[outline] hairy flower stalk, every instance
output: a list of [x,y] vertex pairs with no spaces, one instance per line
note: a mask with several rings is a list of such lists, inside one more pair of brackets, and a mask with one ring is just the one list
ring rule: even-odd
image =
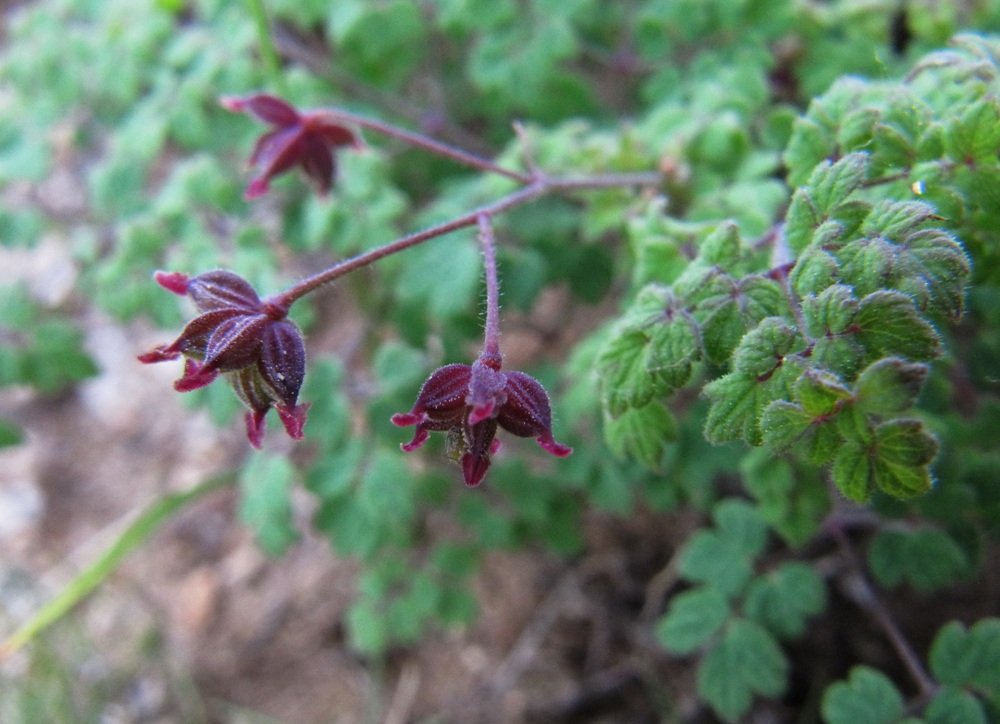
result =
[[414,438],[400,447],[408,453],[423,445],[432,430],[448,432],[449,455],[461,464],[466,485],[473,488],[482,481],[501,443],[494,438],[499,427],[518,437],[534,437],[542,448],[559,457],[569,456],[573,449],[554,441],[551,429],[551,407],[547,393],[538,381],[524,373],[516,371],[503,372],[499,340],[499,293],[493,232],[488,215],[480,214],[477,218],[486,274],[487,304],[484,348],[480,356],[472,365],[450,364],[436,370],[425,382],[411,411],[394,415],[391,422],[399,426],[415,425]]

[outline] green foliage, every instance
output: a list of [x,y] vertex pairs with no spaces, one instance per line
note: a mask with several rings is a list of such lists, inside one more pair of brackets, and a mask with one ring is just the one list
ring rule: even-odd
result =
[[935,692],[922,706],[921,718],[904,718],[906,707],[904,699],[896,685],[881,672],[864,666],[854,667],[847,681],[836,682],[825,691],[822,704],[822,715],[829,724],[847,724],[851,722],[926,722],[930,723],[967,722],[974,723],[992,721],[1000,688],[1000,619],[982,619],[969,629],[956,622],[949,623],[938,632],[930,651],[930,672],[934,678]]
[[[420,129],[523,169],[526,158],[548,174],[661,170],[661,187],[638,193],[617,190],[542,199],[497,218],[504,315],[543,350],[533,371],[552,392],[556,436],[577,448],[565,461],[543,460],[515,439],[495,458],[487,495],[459,489],[438,440],[418,456],[402,456],[390,414],[410,409],[422,379],[442,362],[470,362],[480,341],[481,261],[469,232],[431,241],[339,282],[337,303],[295,308],[309,337],[310,362],[302,398],[312,403],[302,454],[255,454],[242,466],[240,513],[267,552],[280,553],[296,540],[291,493],[300,483],[313,498],[313,528],[359,564],[358,597],[345,621],[351,646],[374,660],[443,626],[466,625],[476,610],[469,582],[487,551],[541,548],[570,564],[589,544],[580,516],[595,509],[626,522],[633,511],[695,510],[703,521],[681,543],[676,564],[686,588],[670,595],[655,637],[670,656],[696,657],[698,696],[724,720],[750,717],[756,699],[781,696],[794,678],[786,643],[802,639],[826,610],[826,539],[860,503],[869,505],[867,571],[878,586],[924,594],[976,575],[1000,528],[1000,404],[996,373],[1000,358],[1000,157],[1000,11],[991,3],[722,0],[689,1],[415,0],[271,1],[266,4],[289,49],[278,79],[265,73],[245,4],[236,0],[165,2],[39,0],[11,13],[0,61],[0,186],[0,244],[20,252],[55,228],[83,272],[71,304],[46,310],[17,287],[0,302],[0,382],[56,393],[97,372],[81,345],[77,311],[91,305],[123,322],[144,316],[174,336],[184,317],[175,300],[149,281],[152,270],[233,268],[268,294],[317,268],[486,204],[512,188],[508,179],[483,178],[365,132],[365,152],[344,151],[331,200],[314,199],[299,179],[281,179],[261,206],[242,202],[240,165],[258,129],[217,107],[217,96],[282,85],[303,106],[337,105]],[[864,660],[823,696],[827,721],[898,721],[915,711],[927,721],[985,721],[998,705],[995,621],[945,625],[931,650],[930,669],[940,689],[915,709],[899,684]],[[73,176],[81,207],[66,213],[22,202],[64,172]],[[221,422],[235,414],[232,396],[212,390],[195,398]],[[521,117],[526,148],[509,127]],[[0,445],[19,439],[3,425]]]

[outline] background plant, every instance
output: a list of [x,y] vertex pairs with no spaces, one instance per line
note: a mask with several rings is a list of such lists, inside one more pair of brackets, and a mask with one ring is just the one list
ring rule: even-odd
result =
[[[6,295],[0,379],[50,392],[96,371],[78,346],[79,307],[92,304],[123,321],[139,316],[176,330],[182,314],[149,280],[151,269],[235,269],[260,289],[275,290],[325,264],[475,208],[512,190],[511,184],[367,135],[370,152],[344,155],[333,201],[318,201],[299,180],[277,182],[264,206],[246,206],[237,165],[257,129],[217,107],[216,97],[270,86],[305,106],[336,104],[417,128],[516,168],[527,144],[537,166],[553,173],[662,171],[662,193],[638,196],[618,190],[541,200],[506,214],[497,226],[506,315],[528,314],[546,288],[569,290],[566,318],[545,331],[554,354],[534,361],[575,454],[558,465],[519,453],[496,458],[488,495],[468,494],[445,466],[415,465],[398,451],[400,432],[389,423],[434,366],[467,358],[480,333],[480,257],[471,233],[438,239],[367,270],[363,281],[343,281],[367,323],[351,349],[313,348],[302,397],[313,401],[306,443],[289,456],[269,451],[248,456],[239,474],[243,514],[267,550],[278,554],[295,540],[288,489],[302,483],[319,502],[314,524],[338,551],[361,561],[360,594],[347,622],[352,647],[377,659],[393,646],[415,643],[436,625],[468,622],[476,609],[468,584],[487,550],[544,547],[567,562],[585,549],[580,517],[598,509],[624,517],[652,509],[667,527],[681,512],[699,510],[700,522],[672,559],[649,646],[660,655],[692,656],[702,701],[720,717],[735,720],[768,697],[818,712],[828,720],[991,719],[999,706],[996,620],[946,624],[930,643],[914,644],[884,605],[909,590],[924,596],[979,577],[995,543],[998,508],[996,256],[1000,130],[998,12],[989,3],[883,2],[474,2],[270,2],[272,41],[281,64],[271,64],[244,3],[45,2],[14,15],[4,56],[0,172],[8,199],[0,226],[6,246],[29,246],[54,227],[67,239],[84,274],[77,295],[54,310],[23,292]],[[795,647],[835,619],[845,600],[865,613],[898,652],[903,669],[881,673],[860,656],[802,694]],[[52,202],[53,177],[68,166],[86,186],[86,205],[68,210]],[[221,424],[238,412],[230,394],[210,388],[195,394]],[[319,302],[296,313],[309,338],[318,338],[334,313]],[[525,119],[522,140],[511,134],[511,117]],[[41,335],[38,319],[62,331]],[[442,510],[449,526],[428,524]]]

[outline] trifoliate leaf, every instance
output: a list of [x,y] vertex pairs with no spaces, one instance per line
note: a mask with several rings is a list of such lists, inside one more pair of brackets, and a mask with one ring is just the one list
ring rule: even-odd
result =
[[843,495],[852,500],[863,502],[870,497],[873,487],[872,475],[870,469],[870,462],[864,449],[856,443],[846,443],[835,457],[832,469],[832,476],[834,483]]
[[917,307],[943,317],[957,319],[963,312],[965,291],[971,271],[970,261],[960,244],[950,235],[939,229],[926,229],[914,232],[905,240],[906,250],[900,254],[896,272],[898,279],[896,285],[899,290],[912,296]]
[[841,264],[841,280],[852,287],[856,295],[862,296],[884,288],[887,280],[892,278],[900,249],[889,241],[880,237],[858,239],[845,245],[838,254]]
[[946,624],[939,632],[932,645],[929,656],[930,667],[936,679],[943,684],[970,688],[984,695],[995,704],[1000,704],[1000,618],[986,618],[968,628],[956,621]]
[[865,666],[857,666],[851,670],[848,680],[835,683],[827,688],[823,697],[821,709],[824,720],[829,724],[896,724],[905,714],[903,697],[890,679],[879,671]]
[[746,502],[741,500],[732,499],[721,502],[714,508],[713,517],[716,528],[723,537],[737,549],[752,557],[762,553],[767,543],[767,527],[754,507]]
[[659,468],[667,444],[676,438],[676,422],[668,410],[659,401],[653,401],[642,407],[634,407],[630,408],[617,417],[605,416],[604,438],[614,454],[623,459],[635,459],[650,469],[655,470]]
[[858,409],[867,414],[883,416],[888,417],[905,411],[912,407],[930,370],[925,364],[909,363],[897,357],[888,357],[877,361],[862,371],[855,385]]
[[814,368],[806,371],[795,384],[795,396],[807,413],[814,416],[824,416],[831,415],[842,405],[853,398],[853,394],[842,382],[838,376],[824,370]]
[[763,320],[757,327],[746,334],[733,354],[733,368],[735,372],[758,377],[771,374],[782,362],[786,354],[790,352],[798,336],[797,331],[786,323],[782,317],[770,317]]
[[[701,332],[706,358],[716,364],[723,364],[729,359],[734,349],[747,330],[747,326],[740,311],[735,295],[731,294],[715,306],[702,319]],[[701,306],[697,311],[703,311],[706,306]]]
[[943,687],[934,697],[923,713],[923,721],[927,724],[985,724],[989,721],[979,700],[972,693],[949,687]]
[[938,444],[935,438],[927,432],[920,420],[898,419],[879,424],[875,429],[876,444],[878,452],[875,473],[877,486],[892,496],[906,498],[925,492],[931,483],[927,467],[937,455]]
[[965,553],[955,540],[942,531],[930,528],[922,528],[915,530],[882,530],[875,537],[868,552],[868,560],[873,575],[883,586],[893,587],[905,582],[922,592],[938,590],[951,584],[958,578],[969,571],[970,563]]
[[927,431],[919,420],[896,419],[877,425],[873,430],[874,440],[864,443],[849,439],[837,455],[833,468],[834,482],[844,495],[854,500],[864,501],[876,487],[896,498],[910,498],[925,493],[932,484],[929,466],[937,454],[938,443]]
[[847,200],[851,193],[860,187],[867,175],[868,157],[866,153],[856,152],[845,156],[833,164],[826,162],[819,164],[812,173],[807,183],[812,203],[823,217],[831,215],[835,208]]
[[744,601],[744,611],[747,617],[762,625],[779,638],[796,638],[804,632],[807,619],[821,612],[825,606],[826,596],[823,580],[815,570],[804,563],[790,562],[765,575],[757,577],[750,583]]
[[1000,146],[1000,101],[988,96],[977,102],[970,105],[960,117],[952,119],[945,129],[945,151],[950,158],[961,163],[972,165],[979,163],[997,163],[997,150]]
[[733,598],[740,593],[753,574],[752,560],[734,545],[714,531],[702,530],[695,533],[688,541],[681,555],[681,573],[688,580],[704,583],[717,589],[728,598]]
[[831,461],[842,445],[844,441],[834,417],[826,415],[812,415],[800,405],[777,399],[765,408],[761,418],[760,427],[765,445],[778,450],[794,449],[805,454],[807,460],[815,464],[824,464]]
[[722,638],[709,652],[699,666],[697,684],[699,693],[718,715],[728,721],[736,721],[749,709],[755,694],[770,697],[779,696],[785,690],[788,661],[775,640],[764,628],[751,621],[737,618],[727,626]]
[[760,275],[750,275],[739,282],[739,305],[743,320],[747,327],[753,327],[766,318],[770,317],[786,315],[790,313],[787,298],[779,283],[774,279]]
[[649,329],[650,339],[645,353],[644,362],[647,372],[662,381],[668,391],[679,388],[687,383],[691,374],[693,362],[700,360],[701,353],[698,327],[694,319],[685,312],[672,312],[665,322],[656,324]]
[[810,246],[804,250],[797,260],[790,274],[790,284],[800,298],[818,294],[835,283],[839,275],[839,268],[837,262],[832,255],[817,246]]
[[825,336],[839,335],[844,332],[854,319],[860,302],[854,296],[852,287],[846,285],[836,284],[825,289],[817,296],[810,295],[803,298],[802,309],[806,327],[806,333],[812,338],[821,338]]
[[859,342],[872,353],[884,356],[897,355],[913,360],[930,360],[940,355],[940,339],[934,328],[919,316],[910,297],[902,293],[890,291],[877,291],[862,299],[853,322]]
[[700,530],[690,538],[681,554],[680,563],[681,574],[688,580],[709,584],[729,598],[737,597],[753,573],[753,560],[763,549],[767,542],[767,527],[755,509],[745,502],[733,500],[721,503],[716,507],[714,515],[716,527],[711,530]]
[[795,191],[785,218],[784,234],[789,248],[796,252],[803,252],[812,242],[814,233],[823,220],[823,216],[813,200],[808,188],[802,187]]
[[725,221],[705,237],[700,243],[699,258],[705,265],[716,265],[726,270],[739,259],[740,249],[740,240],[739,227],[731,221]]
[[913,232],[934,215],[934,209],[928,204],[917,201],[895,201],[885,200],[875,205],[864,221],[861,232],[868,238],[883,237],[896,243],[901,243]]
[[809,113],[796,119],[793,126],[793,132],[783,156],[784,163],[789,170],[789,183],[794,186],[801,186],[806,180],[814,167],[824,159],[829,157],[836,147],[836,139],[830,123],[820,123],[816,117],[821,102],[818,98],[810,104]]
[[644,407],[655,397],[665,393],[667,387],[657,376],[650,374],[647,368],[647,348],[649,344],[649,338],[645,333],[634,330],[627,330],[622,333],[612,336],[604,346],[597,360],[597,371],[602,383],[602,394],[607,409],[612,417],[620,416],[630,409]]
[[710,442],[719,443],[741,439],[752,445],[760,445],[763,439],[760,424],[762,414],[767,405],[778,399],[786,399],[791,396],[790,386],[800,373],[799,367],[787,360],[780,367],[776,367],[772,373],[763,378],[734,371],[704,386],[704,394],[712,401],[705,422],[705,436]]
[[666,614],[658,623],[656,631],[658,639],[667,651],[681,655],[691,653],[708,642],[721,628],[730,615],[730,609],[726,597],[713,586],[701,586],[676,595],[672,598]]

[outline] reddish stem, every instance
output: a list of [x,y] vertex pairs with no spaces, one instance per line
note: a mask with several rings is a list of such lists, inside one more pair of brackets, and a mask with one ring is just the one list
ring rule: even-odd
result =
[[395,241],[338,263],[301,281],[268,301],[287,310],[295,301],[342,276],[381,259],[447,233],[478,224],[481,215],[489,218],[546,194],[554,192],[656,184],[661,180],[658,173],[637,173],[633,174],[606,174],[575,178],[552,178],[541,176],[533,180],[524,187],[498,200],[451,220],[422,231],[411,234]]
[[531,176],[499,166],[488,159],[479,156],[450,145],[435,140],[421,134],[405,130],[390,124],[338,109],[324,109],[322,113],[335,121],[356,125],[399,140],[463,164],[485,171],[501,175],[527,185],[533,180]]
[[477,219],[479,230],[479,238],[483,251],[486,282],[486,290],[487,302],[483,357],[494,360],[499,364],[501,357],[499,345],[499,291],[494,236],[489,216],[485,214],[480,214]]

